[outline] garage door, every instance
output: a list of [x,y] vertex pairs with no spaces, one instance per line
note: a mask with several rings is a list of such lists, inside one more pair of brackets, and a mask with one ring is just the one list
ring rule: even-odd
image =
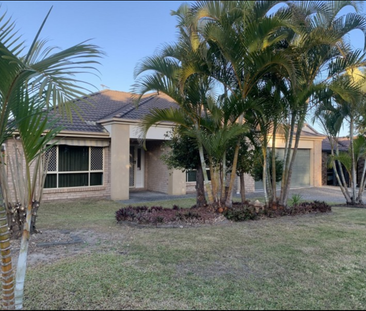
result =
[[[293,167],[290,187],[301,187],[310,186],[310,149],[298,149]],[[263,190],[263,185],[262,181],[258,181],[260,182],[255,182],[255,190]],[[279,158],[283,160],[284,154],[284,149],[276,149]],[[281,186],[279,182],[277,185],[278,189]]]

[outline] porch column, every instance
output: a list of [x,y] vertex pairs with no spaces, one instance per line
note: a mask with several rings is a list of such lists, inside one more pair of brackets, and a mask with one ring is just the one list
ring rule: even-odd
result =
[[170,170],[169,172],[168,187],[168,194],[171,195],[185,195],[186,193],[186,173],[181,171],[182,170]]
[[130,159],[129,155],[130,147],[130,136],[129,125],[115,123],[111,125],[111,168],[111,177],[110,181],[111,189],[111,200],[129,200],[129,173]]
[[311,166],[313,168],[312,173],[313,171],[313,182],[312,186],[318,187],[322,186],[322,141],[317,139],[314,143],[313,158],[313,162]]

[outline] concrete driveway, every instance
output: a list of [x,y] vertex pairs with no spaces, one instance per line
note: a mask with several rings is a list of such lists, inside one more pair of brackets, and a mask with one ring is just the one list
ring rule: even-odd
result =
[[[346,203],[345,199],[339,187],[325,186],[321,187],[314,187],[304,188],[290,189],[289,200],[293,194],[300,194],[303,200],[307,200],[312,201],[316,200],[321,201],[325,201],[333,203]],[[130,200],[120,201],[120,202],[125,204],[129,204],[147,202],[167,200],[183,198],[194,198],[196,193],[192,193],[180,196],[171,196],[163,193],[144,191],[140,192],[130,192]],[[258,192],[247,193],[246,195],[248,199],[251,199],[263,197],[263,192],[257,191]],[[240,194],[235,194],[233,197],[240,198]]]

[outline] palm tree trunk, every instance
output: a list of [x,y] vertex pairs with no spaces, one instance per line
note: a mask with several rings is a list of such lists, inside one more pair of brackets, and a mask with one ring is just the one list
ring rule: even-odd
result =
[[[2,203],[0,209],[0,239],[1,261],[1,266],[2,288],[2,310],[12,310],[15,308],[14,291],[14,278],[12,262],[11,253],[11,249],[9,227],[7,217],[7,212],[6,207],[4,203]],[[1,202],[3,202],[2,191],[0,186],[0,196]]]
[[201,144],[198,145],[199,153],[201,163],[202,171],[204,178],[204,186],[207,194],[208,200],[208,202],[211,206],[214,202],[213,195],[211,186],[211,182],[208,179],[208,178],[204,156],[203,148]]
[[303,124],[303,121],[299,122],[298,122],[296,134],[295,139],[295,143],[293,151],[290,144],[289,146],[290,150],[289,154],[291,159],[287,170],[287,174],[286,183],[284,186],[284,190],[283,195],[281,192],[281,200],[280,204],[284,206],[287,206],[287,202],[289,193],[290,183],[291,183],[292,169],[296,155],[300,139],[301,132]]
[[[336,165],[336,161],[333,161],[333,170],[335,174],[337,180],[340,186],[342,192],[345,198],[347,203],[351,203],[351,198],[348,192],[348,189],[346,184],[343,184],[339,176]],[[342,167],[341,168],[342,170]]]
[[222,170],[221,187],[221,191],[220,204],[223,205],[225,204],[226,198],[226,152],[224,152],[222,163]]
[[276,175],[276,132],[277,122],[274,122],[272,140],[272,184],[272,189],[271,204],[275,203],[277,200],[277,194]]
[[[350,197],[347,186],[344,179],[343,171],[341,163],[339,163],[339,161],[332,160],[332,161],[333,171],[335,175],[342,192],[345,198],[347,203],[349,203],[351,198]],[[333,160],[334,157],[334,141],[333,137],[329,135],[328,137],[331,147],[331,154]],[[335,151],[337,155],[339,154],[338,143],[336,140],[335,145]],[[343,175],[340,177],[338,173],[337,166],[337,162]],[[342,177],[343,181],[341,178]]]
[[29,241],[31,229],[32,215],[32,210],[33,206],[32,202],[36,183],[34,182],[37,178],[38,171],[39,159],[37,160],[36,168],[33,173],[34,177],[32,184],[30,169],[30,162],[26,160],[25,166],[26,170],[27,200],[26,218],[24,224],[19,253],[17,267],[16,272],[15,295],[15,309],[20,311],[23,307],[24,295],[24,287],[26,272]]
[[267,188],[267,177],[268,179],[267,172],[267,149],[265,145],[263,148],[262,146],[263,160],[263,166],[262,175],[263,187],[265,202],[265,203],[268,207],[269,202]]
[[2,154],[0,164],[0,206],[0,241],[1,263],[2,294],[2,301],[1,306],[3,310],[12,310],[15,308],[14,291],[14,276],[11,253],[11,248],[9,226],[10,221],[7,209],[8,196],[7,179],[6,171],[5,166],[5,159],[4,154]]
[[15,297],[15,306],[16,310],[20,310],[23,308],[24,286],[26,271],[28,250],[30,234],[30,229],[32,214],[32,203],[28,203],[26,219],[24,226],[21,242],[19,254],[16,274]]
[[232,167],[232,172],[230,178],[229,186],[225,204],[226,207],[231,208],[232,206],[232,196],[234,185],[236,175],[235,173],[237,168],[238,158],[240,146],[240,139],[239,139],[236,145],[234,153],[234,157]]
[[241,198],[241,202],[244,203],[246,199],[245,190],[245,182],[244,173],[240,173],[240,190]]
[[350,118],[350,149],[352,162],[351,173],[351,178],[352,198],[352,204],[355,204],[356,202],[356,188],[357,184],[356,177],[356,167],[357,163],[355,163],[355,158],[353,142],[354,122],[352,115]]
[[[349,193],[348,188],[348,184],[345,178],[342,164],[338,159],[337,161],[336,159],[335,164],[338,164],[339,169],[340,181],[339,178],[337,179],[339,184],[343,187],[345,192],[347,193],[347,198],[346,196],[347,203],[351,204],[351,196]],[[338,142],[336,144],[336,153],[337,157],[339,155],[339,151]],[[336,176],[338,176],[338,170],[336,169]],[[337,166],[335,166],[336,167],[337,169]],[[348,170],[347,171],[348,173]]]
[[196,203],[197,207],[202,207],[206,205],[207,204],[205,196],[204,182],[202,169],[199,165],[196,171]]
[[213,198],[214,203],[217,203],[219,200],[218,194],[219,192],[219,176],[218,172],[217,167],[212,165],[213,162],[211,158],[210,160],[210,165],[211,179],[211,183]]
[[291,154],[291,148],[293,139],[295,123],[295,117],[293,114],[291,121],[290,130],[288,136],[286,140],[287,141],[287,145],[285,147],[284,163],[283,168],[281,187],[280,199],[279,204],[283,206],[287,206],[286,193],[286,188],[288,183],[289,177],[289,170]]
[[359,190],[358,194],[357,201],[358,204],[362,204],[363,203],[363,199],[362,196],[365,188],[365,184],[366,164],[366,158],[364,161],[364,165],[362,174],[359,187]]

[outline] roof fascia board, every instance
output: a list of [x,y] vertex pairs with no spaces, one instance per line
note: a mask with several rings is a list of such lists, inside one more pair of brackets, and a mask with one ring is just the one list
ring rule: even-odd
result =
[[[111,118],[113,119],[109,119],[97,121],[97,123],[98,123],[104,126],[106,125],[119,124],[134,125],[138,125],[142,123],[142,121],[140,120],[123,119],[117,118]],[[157,124],[154,126],[163,127],[167,127],[171,128],[174,124],[175,123],[169,122],[161,122]]]

